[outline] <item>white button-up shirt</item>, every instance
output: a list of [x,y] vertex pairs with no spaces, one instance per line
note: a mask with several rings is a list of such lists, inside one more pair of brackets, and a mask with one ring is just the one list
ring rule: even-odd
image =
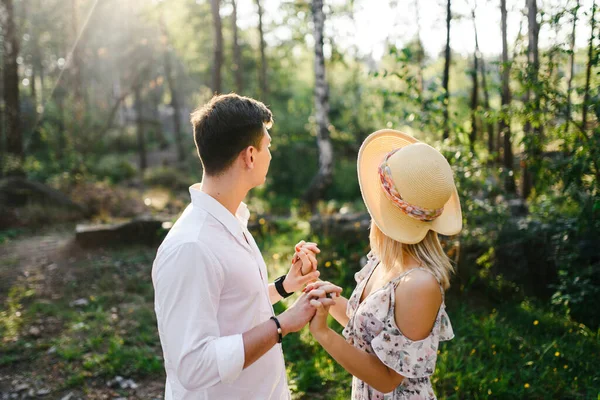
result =
[[190,187],[192,202],[174,225],[158,250],[151,274],[155,291],[155,309],[167,376],[165,394],[165,400],[290,399],[281,345],[277,344],[252,365],[244,369],[244,350],[242,334],[275,315],[269,299],[267,269],[261,254],[247,227],[249,212],[245,204],[241,204],[235,217],[215,199],[200,191],[200,184]]

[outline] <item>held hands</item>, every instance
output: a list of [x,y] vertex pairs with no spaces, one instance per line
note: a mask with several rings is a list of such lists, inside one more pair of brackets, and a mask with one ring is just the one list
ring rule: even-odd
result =
[[[306,290],[288,310],[279,315],[279,320],[282,327],[282,332],[284,336],[289,333],[298,331],[311,321],[311,333],[312,331],[313,322],[320,307],[326,307],[328,311],[330,306],[335,304],[334,299],[328,296],[339,296],[342,289],[328,282],[317,282],[311,285],[320,284],[310,291]],[[324,323],[325,328],[327,328],[326,320],[327,314],[325,310]]]
[[315,310],[315,314],[310,322],[310,332],[316,337],[328,331],[327,318],[331,306],[336,304],[333,298],[338,297],[341,295],[342,288],[325,281],[318,281],[308,285],[304,290],[310,296],[310,304]]
[[298,291],[306,284],[317,280],[320,274],[317,270],[317,263],[316,254],[321,253],[316,243],[300,241],[295,247],[295,253],[292,260],[292,264],[284,282],[283,283],[285,290],[290,293]]

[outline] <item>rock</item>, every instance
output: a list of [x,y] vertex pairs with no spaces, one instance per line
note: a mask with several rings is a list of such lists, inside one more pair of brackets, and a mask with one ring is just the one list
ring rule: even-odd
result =
[[41,331],[40,328],[36,327],[37,326],[32,326],[29,330],[29,335],[34,337],[38,337],[41,335]]
[[344,213],[346,214],[322,215],[316,215],[311,218],[310,223],[312,232],[316,232],[330,236],[335,237],[348,242],[354,242],[368,239],[370,223],[371,219],[368,213]]
[[116,224],[101,224],[89,225],[81,224],[76,226],[76,242],[81,246],[86,248],[119,246],[119,245],[142,244],[154,246],[158,244],[164,237],[167,231],[163,228],[164,220],[146,216],[134,219],[128,222]]
[[69,392],[67,395],[63,396],[60,400],[70,400],[74,397],[74,393],[73,392]]
[[30,385],[26,383],[24,383],[16,386],[13,390],[13,392],[21,392],[26,390],[30,388]]
[[55,354],[57,350],[56,346],[54,346],[50,347],[47,351],[47,354],[50,355]]
[[51,393],[51,390],[46,388],[45,388],[37,391],[37,395],[40,396],[45,396]]
[[88,300],[84,298],[81,298],[71,302],[70,305],[72,307],[84,307],[90,304]]

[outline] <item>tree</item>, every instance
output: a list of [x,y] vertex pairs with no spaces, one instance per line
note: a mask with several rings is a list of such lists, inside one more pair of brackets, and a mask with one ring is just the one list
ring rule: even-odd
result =
[[1,0],[0,5],[2,8],[0,11],[1,24],[3,37],[3,70],[4,97],[6,121],[5,131],[6,139],[6,154],[19,163],[19,166],[13,167],[7,172],[14,174],[21,174],[21,164],[24,158],[23,142],[21,128],[21,118],[19,94],[19,79],[17,59],[20,49],[19,36],[15,25],[13,0]]
[[136,128],[140,170],[143,172],[147,166],[146,147],[145,132],[143,116],[143,107],[141,95],[141,85],[142,87],[141,80],[136,83],[134,90],[134,104],[136,116]]
[[473,56],[473,67],[471,72],[472,80],[471,107],[471,131],[469,139],[471,152],[475,153],[475,142],[477,138],[477,119],[478,97],[478,76],[479,64],[478,55],[479,51],[476,24],[476,12],[474,7],[472,10],[472,17],[474,26],[475,40],[475,50]]
[[[233,9],[231,17],[232,19],[233,43],[233,58],[234,56],[233,68],[235,73],[236,89],[239,94],[242,94],[244,85],[243,80],[243,68],[241,52],[238,37],[237,14],[237,7],[236,0],[231,0],[232,2]],[[260,19],[258,23],[261,23]]]
[[443,88],[444,92],[443,103],[443,139],[447,139],[449,136],[449,76],[451,57],[450,41],[451,15],[451,0],[447,0],[446,29],[446,36],[445,59],[443,79]]
[[592,10],[590,20],[590,24],[591,30],[588,48],[588,59],[586,67],[586,78],[584,90],[584,94],[582,114],[582,128],[585,132],[587,129],[587,122],[588,109],[590,105],[590,85],[592,64],[594,64],[594,41],[595,20],[596,4],[595,0],[594,0],[592,6]]
[[525,96],[525,100],[528,110],[524,127],[524,138],[525,150],[523,159],[522,195],[525,200],[530,195],[533,184],[533,176],[531,172],[531,168],[534,162],[538,161],[540,143],[542,134],[541,123],[539,120],[540,104],[540,100],[538,84],[539,65],[539,52],[538,48],[539,30],[539,25],[537,21],[537,0],[527,0],[528,20],[528,45],[527,88]]
[[487,83],[487,73],[485,65],[485,59],[481,55],[478,38],[477,26],[476,21],[475,8],[473,8],[472,16],[473,18],[475,41],[475,53],[476,57],[479,57],[479,67],[480,71],[475,72],[477,73],[481,72],[482,86],[484,97],[484,107],[486,114],[486,128],[488,135],[488,151],[490,155],[494,153],[494,126],[489,120],[490,109],[489,94]]
[[323,50],[325,15],[323,9],[323,0],[313,0],[312,5],[312,10],[314,25],[315,51],[314,69],[315,73],[315,87],[314,91],[316,124],[317,132],[317,142],[319,154],[319,169],[308,188],[304,196],[305,200],[314,208],[317,200],[322,198],[326,190],[331,185],[333,174],[333,149],[329,133],[329,121],[328,117],[329,107],[329,90],[325,75],[325,62]]
[[569,73],[567,93],[566,125],[565,129],[568,133],[570,122],[572,117],[571,113],[572,103],[571,95],[572,97],[572,85],[574,73],[575,44],[576,36],[576,31],[577,19],[578,11],[580,7],[580,0],[576,0],[576,4],[572,11],[573,17],[572,32],[571,32],[569,52]]
[[184,161],[186,154],[183,148],[183,142],[181,126],[181,112],[179,102],[179,93],[177,89],[177,85],[173,75],[172,66],[172,54],[173,50],[170,37],[165,24],[162,13],[159,18],[159,24],[165,44],[164,56],[165,70],[165,75],[170,93],[171,97],[171,106],[173,110],[173,119],[174,135],[176,143],[178,158],[179,161]]
[[212,69],[212,88],[213,93],[221,93],[221,72],[223,61],[223,37],[221,20],[220,15],[220,0],[210,0],[213,21],[214,33],[214,53]]
[[75,115],[76,119],[80,124],[83,120],[86,106],[85,96],[83,88],[82,67],[81,47],[80,39],[78,10],[79,6],[79,0],[71,0],[71,34],[74,45],[72,51],[69,68],[71,70],[75,108]]
[[261,63],[259,71],[259,81],[262,101],[267,101],[268,94],[267,77],[267,72],[266,49],[266,44],[264,39],[263,16],[263,11],[260,0],[256,0],[258,11],[259,22],[258,26],[259,32],[260,47]]
[[506,0],[500,0],[502,41],[502,74],[501,111],[501,117],[499,123],[499,136],[502,135],[503,139],[504,154],[503,159],[505,170],[505,190],[509,193],[516,193],[516,187],[513,174],[513,159],[511,135],[510,116],[510,106],[512,99],[510,88],[510,79],[511,63],[508,58],[507,27],[507,15]]

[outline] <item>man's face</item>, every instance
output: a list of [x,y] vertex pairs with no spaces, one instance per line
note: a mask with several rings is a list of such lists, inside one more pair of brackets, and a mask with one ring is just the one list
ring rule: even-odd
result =
[[265,182],[267,173],[269,168],[272,157],[270,151],[271,141],[271,137],[267,131],[266,127],[263,127],[264,133],[261,143],[260,150],[257,150],[255,163],[254,176],[257,187]]

